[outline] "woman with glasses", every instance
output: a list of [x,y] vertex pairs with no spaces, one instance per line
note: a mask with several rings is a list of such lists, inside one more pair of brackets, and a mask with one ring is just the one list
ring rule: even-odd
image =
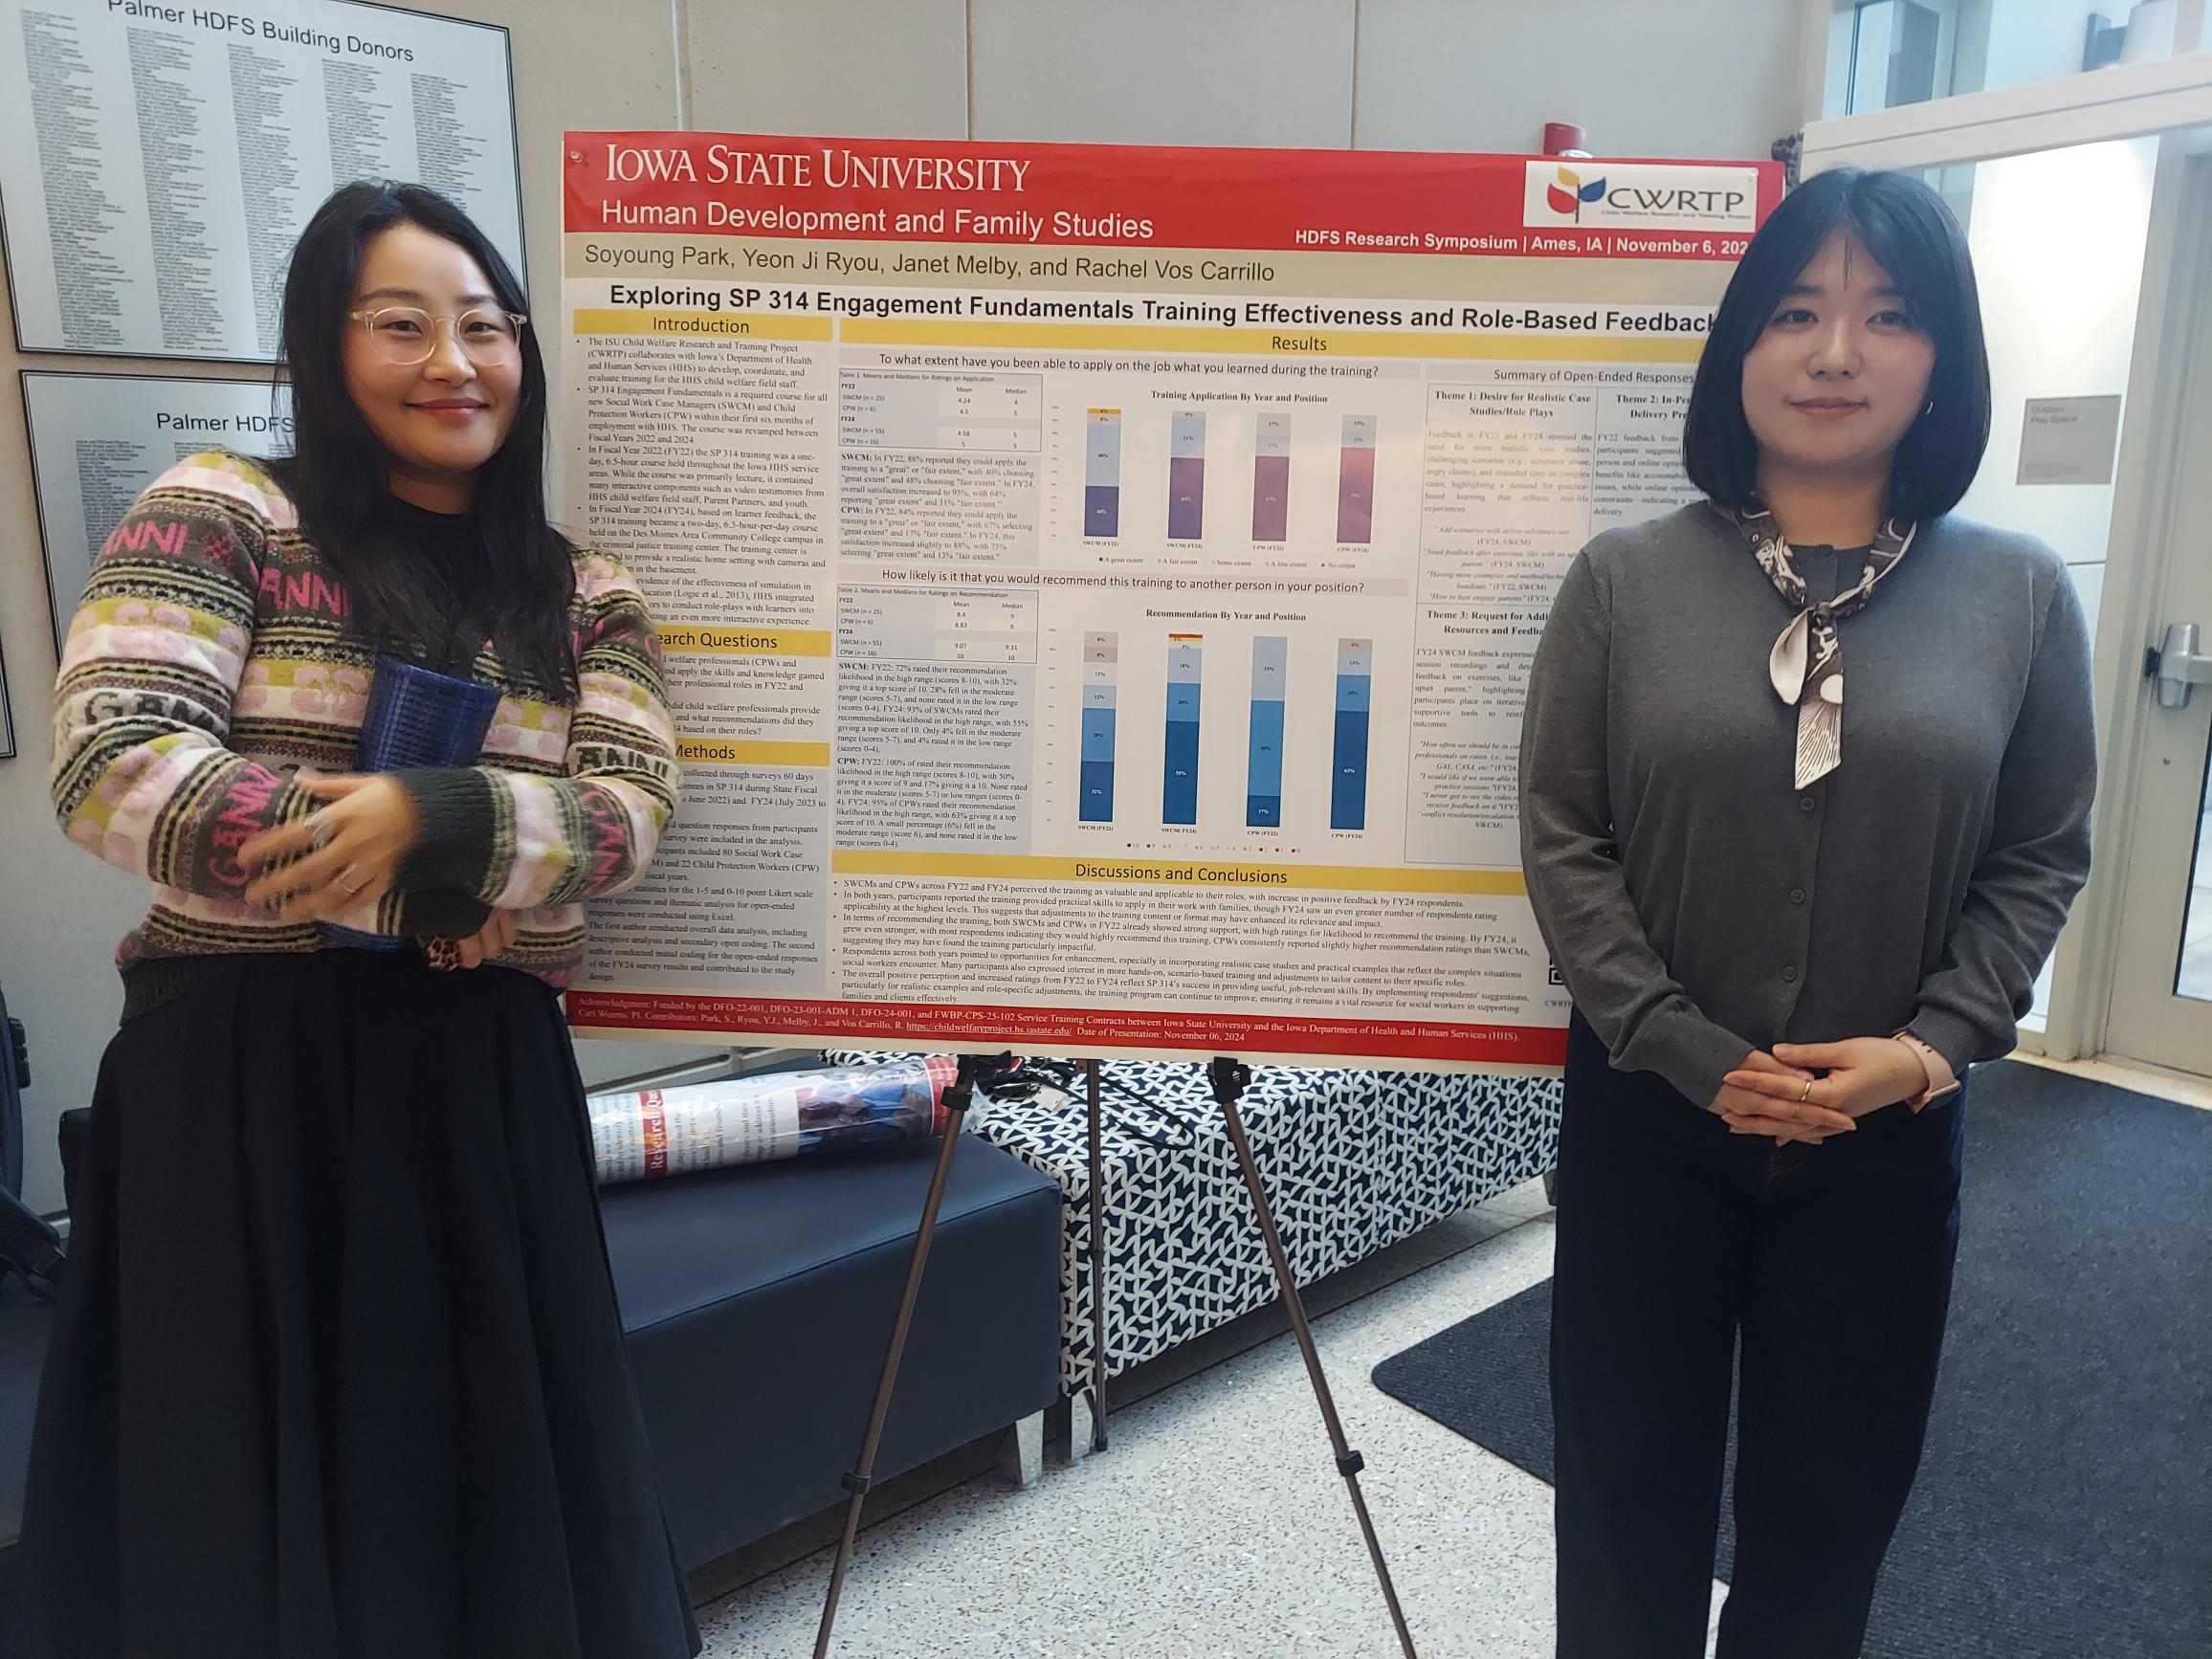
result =
[[[281,461],[204,453],[159,478],[104,544],[71,628],[58,678],[54,798],[70,839],[154,884],[152,910],[121,947],[124,1016],[102,1064],[73,1227],[71,1269],[41,1392],[8,1653],[91,1658],[326,1659],[375,1654],[671,1659],[698,1649],[629,1375],[597,1213],[591,1141],[557,994],[580,965],[584,901],[637,881],[675,804],[676,772],[654,630],[637,589],[614,561],[574,546],[548,523],[542,498],[546,376],[514,273],[465,214],[421,187],[353,184],[319,210],[294,252],[282,305],[296,450]],[[359,732],[379,659],[396,659],[496,689],[498,709],[476,764],[354,775]]]
[[1718,1635],[1719,1659],[1855,1659],[1880,1568],[1917,1470],[1937,1371],[1958,1242],[1967,1069],[2005,1053],[2088,868],[2095,756],[2088,630],[2062,560],[2043,542],[1953,516],[1980,468],[1992,423],[1989,369],[1969,249],[1942,198],[1911,175],[1841,169],[1795,188],[1755,237],[1715,315],[1686,415],[1686,471],[1703,500],[1597,539],[1573,562],[1536,654],[1522,749],[1522,843],[1533,905],[1575,1005],[1567,1050],[1551,1335],[1559,1659],[1699,1659],[1706,1648],[1733,1381],[1737,1383],[1734,1572]]

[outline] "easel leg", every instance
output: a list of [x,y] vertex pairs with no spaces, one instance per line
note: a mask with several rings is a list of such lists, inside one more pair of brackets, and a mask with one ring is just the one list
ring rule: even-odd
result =
[[1349,1447],[1327,1382],[1280,1233],[1272,1212],[1237,1105],[1250,1079],[1250,1068],[1235,1060],[1217,1057],[1208,1067],[1208,1076],[1231,1140],[1332,1446],[1338,1470],[1343,1478],[1405,1659],[1417,1659],[1415,1647],[1357,1478],[1364,1463],[1360,1453]]
[[856,1467],[842,1478],[851,1496],[814,1648],[814,1659],[827,1659],[838,1604],[854,1548],[860,1519],[940,1208],[952,1161],[979,1077],[1011,1065],[1011,1055],[989,1059],[962,1055],[957,1080],[945,1092],[943,1102],[949,1115],[925,1201],[898,1309]]

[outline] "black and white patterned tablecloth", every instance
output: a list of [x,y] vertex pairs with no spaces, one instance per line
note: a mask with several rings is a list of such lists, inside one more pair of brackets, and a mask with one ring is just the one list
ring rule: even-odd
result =
[[[1259,1067],[1240,1110],[1300,1285],[1349,1266],[1432,1223],[1546,1172],[1555,1164],[1560,1085],[1544,1078]],[[1277,1289],[1224,1124],[1200,1064],[1108,1061],[1105,1074],[1157,1104],[1157,1110],[1108,1090],[1103,1114],[1108,1376],[1117,1375],[1275,1299]],[[1062,1385],[1071,1394],[1089,1382],[1093,1345],[1088,1142],[1083,1101],[1044,1092],[1032,1101],[979,1103],[968,1129],[1054,1177],[1065,1192],[1061,1267]],[[887,1056],[836,1051],[832,1063],[863,1063]]]

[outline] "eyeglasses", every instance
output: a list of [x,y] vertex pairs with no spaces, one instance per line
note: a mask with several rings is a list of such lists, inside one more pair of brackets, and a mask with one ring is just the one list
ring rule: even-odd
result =
[[526,315],[486,307],[473,308],[454,315],[434,315],[414,306],[389,306],[348,313],[363,324],[375,356],[395,367],[426,363],[436,350],[436,326],[443,322],[465,356],[477,365],[490,366],[513,362],[520,350],[520,332],[529,322]]

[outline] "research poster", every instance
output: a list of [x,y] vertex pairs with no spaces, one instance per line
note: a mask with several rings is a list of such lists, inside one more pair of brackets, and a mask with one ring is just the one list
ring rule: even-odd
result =
[[508,38],[505,29],[343,0],[257,0],[250,7],[134,0],[0,0],[0,205],[4,210],[20,349],[242,361],[275,361],[284,264],[308,217],[337,186],[362,179],[400,178],[431,186],[462,205],[513,264],[522,270],[522,242]]
[[1689,499],[1677,447],[1695,359],[1732,264],[1782,188],[1776,166],[1429,155],[902,143],[684,133],[572,132],[564,143],[565,496],[571,510],[635,574],[657,608],[686,772],[682,808],[644,886],[601,907],[569,1015],[582,1029],[714,1039],[1506,1068],[1558,1064],[1568,1006],[1535,925],[1517,858],[1515,761],[1527,667],[1558,580],[1588,537]]
[[262,381],[24,371],[21,377],[56,655],[98,551],[143,490],[177,461],[201,451],[219,448],[259,457],[289,453],[293,443],[289,387]]

